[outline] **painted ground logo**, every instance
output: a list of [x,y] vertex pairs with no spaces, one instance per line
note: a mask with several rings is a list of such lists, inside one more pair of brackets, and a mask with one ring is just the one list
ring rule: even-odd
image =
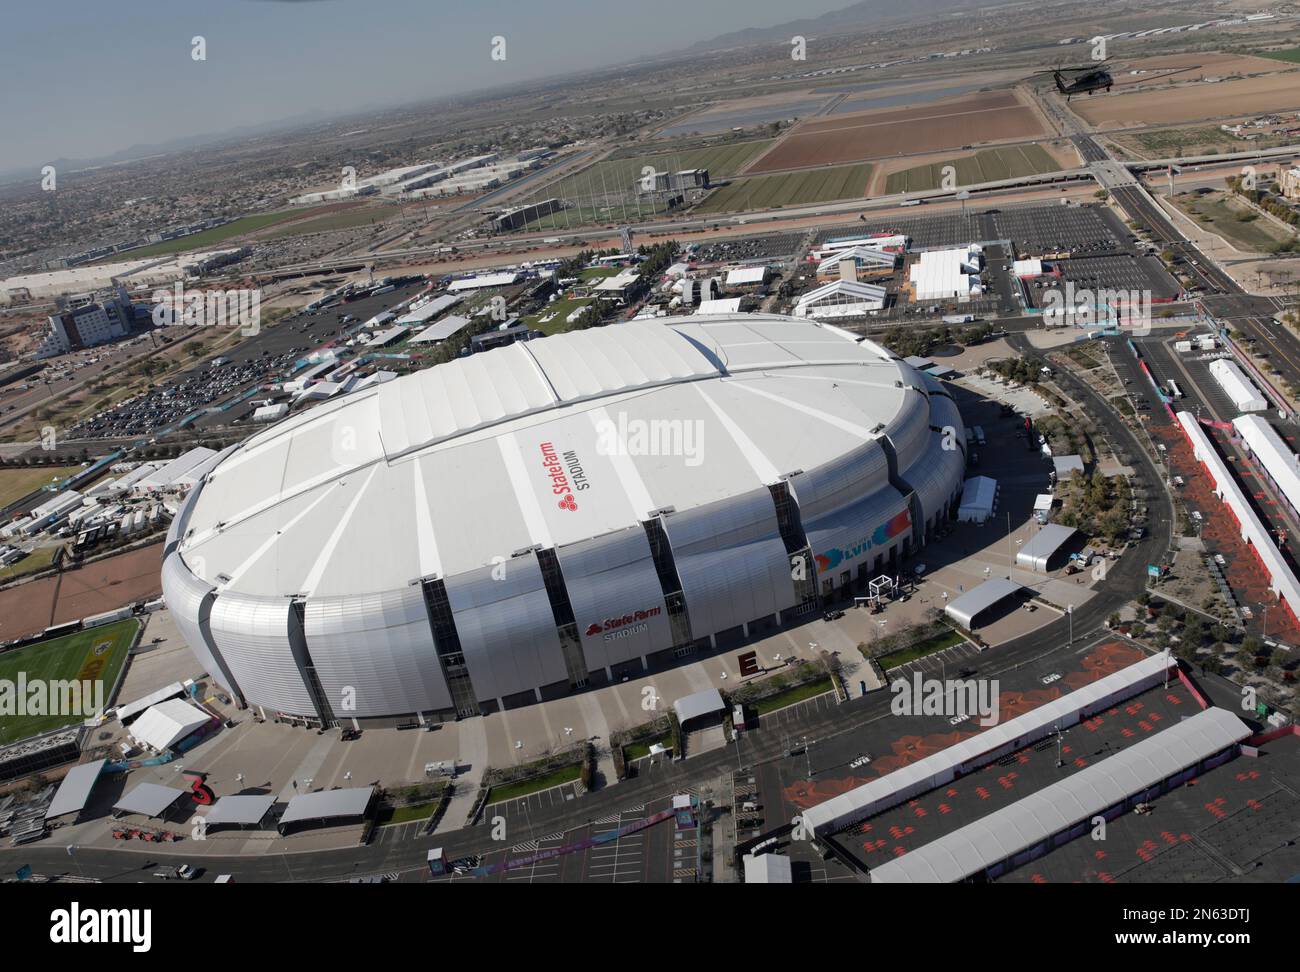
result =
[[852,560],[877,546],[884,545],[910,528],[911,524],[909,511],[905,510],[877,528],[870,537],[850,546],[842,548],[835,548],[815,556],[820,571],[831,571],[843,562]]

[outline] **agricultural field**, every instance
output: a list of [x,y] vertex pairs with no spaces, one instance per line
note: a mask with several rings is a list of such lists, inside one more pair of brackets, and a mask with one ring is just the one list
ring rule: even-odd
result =
[[651,166],[659,171],[707,168],[712,178],[726,178],[737,173],[772,144],[772,140],[751,140],[663,153],[648,152],[625,158],[606,159],[543,188],[532,194],[535,200],[557,197],[574,200],[617,194],[633,194],[645,167]]
[[735,179],[731,184],[713,191],[694,211],[702,213],[746,211],[864,197],[873,171],[871,164],[864,163],[773,175]]
[[[125,620],[26,646],[0,655],[0,681],[17,684],[21,672],[30,686],[36,680],[53,681],[58,680],[99,681],[103,683],[103,704],[110,704],[109,694],[126,660],[130,646],[139,628],[139,623],[134,617]],[[83,715],[13,715],[0,719],[0,745],[82,721]]]
[[1205,120],[1235,118],[1253,114],[1300,108],[1300,74],[1289,71],[1230,81],[1182,83],[1161,89],[1103,95],[1071,101],[1074,112],[1093,126],[1125,126],[1175,124]]
[[1288,238],[1288,234],[1267,218],[1258,214],[1244,202],[1224,192],[1217,191],[1209,193],[1180,193],[1174,196],[1174,203],[1191,218],[1225,239],[1237,249],[1257,253],[1268,252],[1278,243]]
[[977,93],[919,106],[834,116],[802,123],[746,171],[751,175],[784,170],[942,151],[972,144],[1032,138],[1045,134],[1040,118],[1011,91]]
[[1263,139],[1247,142],[1215,126],[1208,125],[1163,129],[1111,136],[1111,140],[1134,155],[1146,159],[1190,155],[1204,155],[1240,151],[1254,147],[1270,147],[1275,144],[1283,144],[1285,139]]
[[1043,146],[1032,144],[986,149],[976,153],[919,166],[890,174],[887,179],[885,193],[890,194],[923,191],[941,188],[944,168],[949,165],[956,169],[956,187],[1022,176],[1058,171],[1062,166]]
[[44,486],[67,478],[80,470],[79,466],[45,466],[25,468],[10,468],[0,469],[0,509],[8,506]]
[[1260,52],[1259,56],[1265,58],[1286,62],[1300,64],[1300,48],[1289,48],[1280,50],[1264,52]]

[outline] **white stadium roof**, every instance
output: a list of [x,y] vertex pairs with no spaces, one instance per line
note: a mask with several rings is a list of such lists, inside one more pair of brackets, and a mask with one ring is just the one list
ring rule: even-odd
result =
[[871,883],[936,883],[960,881],[1010,859],[1134,796],[1251,736],[1251,731],[1240,718],[1223,709],[1210,708],[1187,718],[1119,752],[1033,794],[870,871]]
[[[767,315],[738,315],[722,319],[674,318],[627,323],[508,346],[461,359],[329,401],[251,437],[214,469],[188,515],[179,549],[188,567],[223,592],[320,597],[406,589],[412,580],[480,569],[525,548],[568,544],[639,526],[651,512],[672,506],[678,513],[766,487],[791,471],[814,469],[858,448],[926,408],[925,381],[886,350],[834,328]],[[626,448],[626,422],[644,425],[657,420],[697,430],[710,460]],[[573,506],[556,500],[550,468],[575,485]],[[902,443],[899,464],[906,469],[928,442]]]

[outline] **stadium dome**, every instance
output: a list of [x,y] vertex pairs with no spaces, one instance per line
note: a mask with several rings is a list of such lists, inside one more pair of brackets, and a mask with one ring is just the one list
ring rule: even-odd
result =
[[809,615],[824,602],[895,568],[951,510],[963,481],[965,437],[959,411],[941,384],[877,345],[831,326],[779,316],[734,314],[624,323],[517,344],[463,358],[328,401],[228,448],[176,515],[164,551],[163,588],[180,631],[211,677],[270,716],[293,716],[328,725],[350,718],[380,724],[477,714],[541,701],[673,663],[694,653],[731,647]]

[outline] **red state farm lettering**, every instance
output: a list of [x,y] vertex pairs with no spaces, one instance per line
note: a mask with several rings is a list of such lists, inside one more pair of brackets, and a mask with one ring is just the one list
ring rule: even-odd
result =
[[639,623],[661,615],[662,608],[654,607],[649,609],[632,611],[624,615],[605,619],[601,622],[592,623],[586,630],[586,635],[591,636],[605,632],[616,631],[630,625]]

